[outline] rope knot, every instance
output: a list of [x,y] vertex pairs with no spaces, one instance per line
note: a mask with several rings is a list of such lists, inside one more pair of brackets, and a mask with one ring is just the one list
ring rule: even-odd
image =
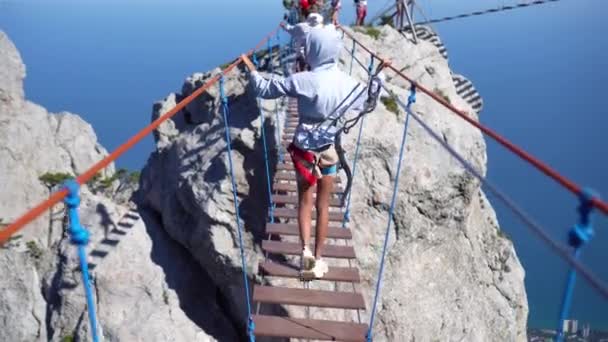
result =
[[248,333],[250,342],[255,342],[255,337],[254,333],[255,329],[255,323],[252,318],[251,315],[248,320]]
[[592,203],[593,199],[598,197],[594,191],[590,189],[584,189],[579,196],[580,204],[578,207],[579,217],[579,221],[570,231],[568,235],[568,242],[571,247],[577,249],[588,243],[594,237],[594,232],[591,221],[591,213],[593,209],[593,205]]
[[408,97],[408,101],[407,106],[411,106],[412,104],[416,102],[416,88],[415,84],[412,84],[410,88],[410,94]]
[[68,208],[72,209],[79,207],[80,201],[79,190],[80,186],[73,178],[64,182],[63,188],[68,191],[68,195],[65,197],[64,202]]
[[69,231],[70,235],[70,240],[73,244],[81,246],[87,245],[90,239],[90,233],[85,229],[78,225],[72,225],[72,226]]
[[224,77],[224,75],[222,74],[219,79],[220,98],[220,102],[225,106],[228,104],[228,100],[225,94],[224,87],[225,82]]

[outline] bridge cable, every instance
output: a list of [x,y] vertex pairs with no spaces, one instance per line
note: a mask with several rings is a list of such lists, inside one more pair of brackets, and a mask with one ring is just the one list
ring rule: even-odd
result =
[[219,81],[220,95],[224,123],[225,129],[225,133],[230,171],[232,187],[233,198],[235,210],[235,215],[237,224],[241,262],[247,308],[247,318],[248,316],[247,332],[250,342],[255,342],[255,334],[254,336],[255,325],[252,316],[249,281],[247,273],[247,265],[245,259],[245,255],[243,239],[243,230],[241,220],[240,218],[239,205],[232,156],[230,129],[228,122],[229,112],[228,100],[225,94],[224,83],[224,77],[222,76]]

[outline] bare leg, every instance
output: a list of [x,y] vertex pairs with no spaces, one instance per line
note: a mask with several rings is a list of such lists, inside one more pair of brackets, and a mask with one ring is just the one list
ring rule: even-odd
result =
[[310,239],[311,224],[312,218],[313,196],[313,188],[308,185],[304,180],[298,179],[298,199],[299,203],[298,210],[298,221],[300,233],[300,239],[303,247],[309,245]]
[[316,205],[317,212],[316,231],[315,258],[320,259],[322,256],[322,252],[327,234],[329,221],[329,207],[330,197],[332,192],[335,175],[328,176],[323,176],[318,182]]

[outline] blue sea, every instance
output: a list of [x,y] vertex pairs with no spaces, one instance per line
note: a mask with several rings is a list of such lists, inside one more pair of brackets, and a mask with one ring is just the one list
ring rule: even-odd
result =
[[[0,0],[0,26],[17,45],[27,66],[26,97],[55,112],[67,110],[79,114],[94,126],[102,145],[111,150],[148,123],[153,102],[180,88],[184,78],[194,72],[207,70],[229,61],[252,47],[279,22],[283,13],[279,0],[175,0],[171,1],[151,0]],[[603,86],[608,84],[608,2],[600,0],[564,0],[555,3],[433,25],[448,48],[451,67],[473,81],[485,100],[482,121],[583,186],[589,186],[608,197],[608,162],[606,158],[608,115],[605,107]],[[488,139],[489,179],[499,185],[547,229],[553,238],[565,241],[567,232],[577,219],[577,198]],[[493,200],[503,230],[511,237],[526,271],[526,285],[530,309],[529,326],[538,328],[555,326],[568,267],[550,251],[505,208]],[[579,276],[571,317],[591,324],[592,328],[608,330],[608,301],[599,296]],[[582,261],[604,280],[608,282],[608,220],[598,212],[595,216],[596,236],[582,252]],[[419,0],[427,17],[434,18],[514,3],[506,0]],[[152,141],[149,137],[117,162],[118,167],[140,169],[152,150]],[[369,17],[391,4],[390,0],[369,0]],[[342,23],[354,22],[354,11],[349,1],[343,1]]]

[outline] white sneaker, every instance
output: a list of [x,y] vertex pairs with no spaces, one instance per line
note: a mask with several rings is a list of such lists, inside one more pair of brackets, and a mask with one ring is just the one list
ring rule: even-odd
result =
[[310,272],[315,266],[315,260],[314,256],[308,247],[309,246],[305,246],[303,249],[301,257],[301,272]]
[[322,259],[317,259],[316,258],[314,267],[312,271],[314,274],[316,278],[322,278],[328,271],[328,266],[326,262]]

